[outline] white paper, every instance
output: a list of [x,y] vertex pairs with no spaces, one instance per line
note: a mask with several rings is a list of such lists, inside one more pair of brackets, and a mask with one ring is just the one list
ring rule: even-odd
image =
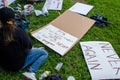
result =
[[42,11],[38,10],[35,10],[35,15],[38,16],[43,14]]
[[84,3],[78,3],[78,2],[72,6],[69,10],[83,15],[87,15],[88,13],[93,7],[92,5],[82,4]]
[[39,40],[41,42],[49,47],[60,54],[61,55],[63,56],[72,46],[78,39],[75,37],[67,33],[62,30],[61,30],[58,28],[52,25],[47,25],[47,26],[36,32],[32,34],[32,36]]
[[46,6],[48,10],[61,10],[62,8],[63,0],[46,0],[45,4],[43,5]]
[[95,41],[90,41],[86,42],[80,42],[80,43],[84,56],[85,59],[91,75],[92,79],[92,80],[111,79],[120,79],[120,59],[118,55],[116,53],[112,46],[109,42]]

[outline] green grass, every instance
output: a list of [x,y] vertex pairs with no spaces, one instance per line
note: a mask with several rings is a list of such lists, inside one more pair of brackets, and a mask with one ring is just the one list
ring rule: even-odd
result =
[[[120,9],[119,0],[85,0],[85,2],[83,3],[89,4],[94,6],[94,8],[89,12],[90,13],[86,16],[89,17],[95,14],[99,14],[103,15],[109,19],[107,20],[114,24],[110,24],[109,26],[105,27],[100,27],[94,26],[84,35],[80,41],[106,41],[110,42],[119,56],[120,56]],[[80,47],[79,42],[64,56],[62,57],[57,53],[52,50],[43,44],[32,37],[33,45],[36,47],[44,46],[47,51],[48,51],[49,55],[47,60],[43,65],[38,71],[36,77],[37,75],[37,79],[38,78],[40,74],[44,72],[45,70],[49,70],[53,73],[58,73],[64,77],[65,79],[66,80],[68,76],[73,75],[76,79],[77,80],[91,80],[91,79],[85,60],[82,51]],[[79,0],[64,0],[63,5],[63,7],[61,11],[51,11],[49,9],[49,16],[47,17],[42,16],[36,17],[34,13],[27,17],[29,20],[30,21],[29,30],[33,31],[41,27],[42,27],[47,24],[53,20],[57,17],[59,16],[59,12],[62,14],[63,12],[72,6],[75,2],[76,1],[81,1]],[[22,73],[23,72],[27,70],[28,69],[25,69],[15,73],[3,71],[0,67],[0,80],[21,80],[23,79],[21,75]],[[63,65],[59,72],[55,70],[55,66],[56,66],[58,62],[63,62]],[[34,4],[35,9],[39,9],[41,10],[44,3],[36,3],[38,4]],[[23,2],[22,5],[24,5],[24,2],[21,0]]]

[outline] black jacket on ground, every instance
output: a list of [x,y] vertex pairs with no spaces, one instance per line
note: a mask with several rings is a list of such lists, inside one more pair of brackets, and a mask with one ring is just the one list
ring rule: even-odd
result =
[[33,48],[32,47],[32,44],[30,38],[21,28],[17,27],[17,28],[13,34],[14,41],[13,41],[7,45],[5,45],[3,39],[1,35],[0,36],[0,66],[7,70],[13,71],[17,71],[21,69],[24,64],[25,59],[27,55],[26,54],[25,52],[29,49]]

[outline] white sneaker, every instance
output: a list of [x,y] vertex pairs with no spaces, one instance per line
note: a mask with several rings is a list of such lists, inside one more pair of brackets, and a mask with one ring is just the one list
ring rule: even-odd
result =
[[26,72],[22,73],[22,74],[25,79],[26,80],[37,80],[35,76],[35,73],[31,72]]
[[40,47],[39,49],[46,49],[44,47]]

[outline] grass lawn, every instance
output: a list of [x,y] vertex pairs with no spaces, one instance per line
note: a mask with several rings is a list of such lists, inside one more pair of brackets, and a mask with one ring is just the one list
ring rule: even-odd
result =
[[[98,14],[104,15],[107,18],[109,19],[107,20],[113,23],[106,27],[100,27],[94,26],[84,35],[80,41],[106,41],[110,42],[119,56],[120,56],[120,4],[120,0],[64,0],[62,10],[60,11],[55,11],[49,10],[49,15],[48,17],[42,16],[36,17],[34,13],[28,16],[27,17],[30,22],[29,29],[29,31],[33,31],[41,27],[42,27],[50,22],[60,15],[59,13],[61,13],[61,14],[66,10],[71,7],[74,3],[78,1],[83,3],[92,5],[95,7],[89,12],[90,13],[86,16],[89,17],[93,15]],[[39,47],[44,46],[47,51],[48,51],[49,55],[47,60],[43,65],[38,71],[36,74],[37,79],[38,78],[40,74],[47,70],[51,71],[53,73],[58,73],[61,75],[67,80],[67,77],[71,75],[75,77],[76,79],[77,80],[91,80],[91,79],[85,60],[82,51],[80,47],[79,42],[64,56],[62,57],[57,53],[52,50],[40,42],[35,39],[36,38],[31,37],[32,39],[33,44],[35,47]],[[11,72],[7,72],[3,70],[0,67],[0,80],[23,80],[21,74],[27,70],[28,69],[25,69],[15,73]],[[63,62],[63,65],[59,72],[54,69],[58,62]],[[37,3],[32,5],[36,8],[34,9],[42,9],[42,8],[44,4],[43,2],[41,3]],[[24,5],[25,3],[25,2],[21,0],[21,5]],[[14,7],[17,4],[13,4]]]

